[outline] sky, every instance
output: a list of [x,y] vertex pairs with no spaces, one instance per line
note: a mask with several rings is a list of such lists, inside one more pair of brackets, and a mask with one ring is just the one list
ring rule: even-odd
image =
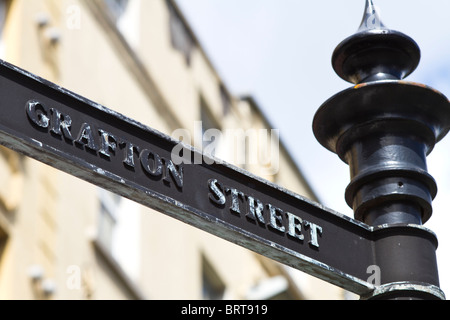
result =
[[[323,205],[353,218],[353,213],[344,200],[345,189],[350,181],[348,166],[335,155],[320,145],[313,135],[312,126],[314,115],[320,106],[332,96],[352,86],[337,76],[331,65],[331,56],[336,46],[344,39],[356,32],[361,22],[365,4],[365,0],[326,0],[320,1],[287,0],[176,0],[209,58],[228,88],[234,95],[249,94],[253,96],[275,129],[279,129],[282,142],[288,149]],[[421,0],[375,0],[374,4],[378,7],[383,22],[387,27],[405,33],[416,41],[421,48],[422,58],[417,70],[405,80],[427,84],[450,98],[450,26],[448,18],[450,11],[450,0],[425,1]],[[433,216],[425,226],[437,234],[440,246],[437,251],[441,288],[450,299],[450,234],[447,230],[447,225],[450,221],[450,165],[450,134],[435,146],[428,160],[428,170],[437,182],[439,190],[433,205]]]

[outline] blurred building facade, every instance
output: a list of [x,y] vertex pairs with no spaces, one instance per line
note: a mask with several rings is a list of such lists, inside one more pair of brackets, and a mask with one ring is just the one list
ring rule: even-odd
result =
[[[0,299],[331,299],[343,299],[345,294],[342,290],[165,216],[6,149],[0,148]],[[175,2],[166,0],[0,0],[0,56],[5,60],[164,133],[205,150],[213,143],[215,156],[316,201],[316,197],[253,98],[249,96],[239,97],[230,93],[211,63]],[[223,135],[219,141],[208,139],[208,129],[219,130]]]

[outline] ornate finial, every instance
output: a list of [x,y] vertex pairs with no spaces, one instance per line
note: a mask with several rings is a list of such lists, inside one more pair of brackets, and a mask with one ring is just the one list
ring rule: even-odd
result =
[[352,181],[346,191],[346,201],[354,209],[356,218],[369,224],[402,223],[406,221],[421,224],[430,219],[432,211],[431,202],[437,193],[436,183],[426,170],[426,157],[432,150],[435,144],[450,131],[450,104],[447,98],[438,92],[425,86],[401,80],[414,71],[420,61],[420,50],[415,41],[403,33],[386,28],[380,19],[372,0],[367,0],[363,21],[358,31],[339,44],[334,51],[332,61],[334,69],[341,78],[358,85],[337,94],[324,103],[317,112],[313,124],[314,133],[319,142],[349,164]]
[[388,29],[382,22],[372,0],[366,0],[366,6],[364,16],[360,27],[357,33],[346,39],[342,43],[338,45],[333,55],[333,68],[338,75],[345,80],[355,84],[380,80],[400,80],[406,77],[415,70],[420,60],[420,50],[415,41],[403,33]]
[[374,5],[372,0],[366,0],[365,14],[364,15],[360,26],[358,30],[358,32],[374,29],[386,29],[385,25],[383,23],[380,18],[375,6]]

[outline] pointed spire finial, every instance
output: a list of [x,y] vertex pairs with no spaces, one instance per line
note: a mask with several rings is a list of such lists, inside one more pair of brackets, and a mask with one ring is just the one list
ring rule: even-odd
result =
[[386,29],[386,27],[381,20],[376,6],[374,5],[372,0],[366,0],[366,4],[365,11],[361,24],[357,32],[375,29]]
[[416,42],[411,38],[400,32],[388,29],[382,22],[372,0],[366,0],[366,7],[364,16],[359,30],[353,35],[349,37],[339,44],[334,51],[332,61],[334,69],[339,76],[345,80],[355,84],[366,82],[385,80],[399,80],[403,79],[415,70],[420,60],[420,50]]

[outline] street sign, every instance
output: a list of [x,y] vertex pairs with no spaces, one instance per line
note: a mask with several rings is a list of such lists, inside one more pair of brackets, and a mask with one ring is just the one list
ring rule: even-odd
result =
[[[58,169],[106,189],[193,226],[360,295],[369,295],[376,287],[367,281],[379,256],[375,253],[377,235],[383,233],[382,227],[376,229],[325,208],[320,205],[246,172],[216,159],[207,158],[189,146],[183,146],[196,158],[208,159],[200,164],[177,164],[172,158],[173,149],[180,143],[167,136],[82,97],[5,62],[0,61],[0,144]],[[417,227],[417,238],[429,237],[434,244],[435,237],[421,227]]]

